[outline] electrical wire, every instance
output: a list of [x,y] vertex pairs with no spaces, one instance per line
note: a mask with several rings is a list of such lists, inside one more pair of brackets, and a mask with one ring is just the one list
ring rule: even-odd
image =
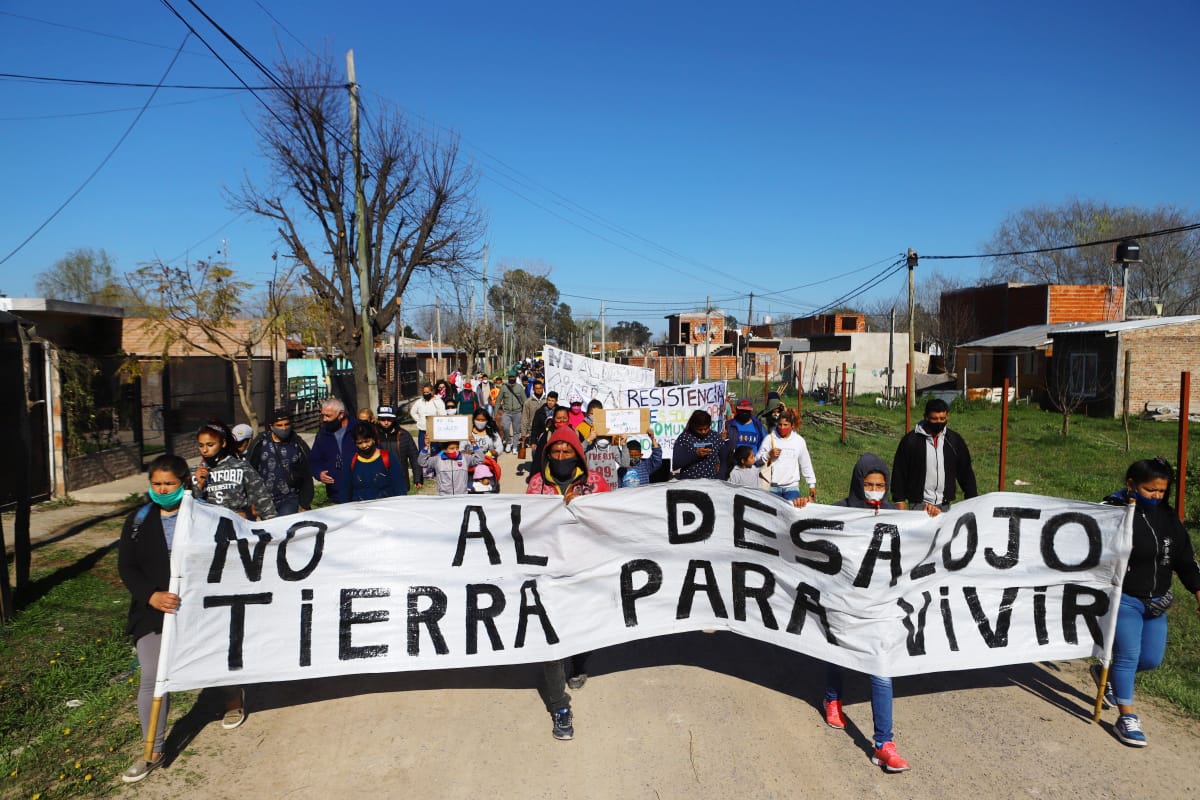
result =
[[183,51],[184,46],[190,37],[190,32],[184,38],[160,79],[159,85],[154,87],[144,104],[124,132],[95,169],[87,177],[49,216],[15,248],[0,260],[1,266],[19,252],[57,217],[86,187],[109,161],[128,137],[149,107],[161,85],[166,79]]
[[[0,121],[28,121],[96,116],[138,110],[139,106],[132,106],[113,109],[56,114],[6,117],[0,117]],[[152,109],[211,101],[236,96],[239,92],[231,92],[224,94],[197,98],[189,100],[171,101],[150,105]]]
[[[137,82],[107,81],[102,80],[29,75],[14,73],[0,72],[0,78],[35,83],[48,83],[66,85],[131,88],[179,89],[186,90],[243,91],[260,91],[275,90],[282,87],[274,86],[251,86],[244,84],[236,86],[224,85],[164,84]],[[325,85],[302,86],[292,87],[298,89],[346,88],[346,83]]]
[[922,255],[918,257],[923,260],[938,259],[965,259],[1009,257],[1062,251],[1100,245],[1117,243],[1129,239],[1139,239],[1150,238],[1195,230],[1200,230],[1200,222],[1187,225],[1147,232],[1130,234],[1117,237],[1080,243],[1018,251],[965,255]]

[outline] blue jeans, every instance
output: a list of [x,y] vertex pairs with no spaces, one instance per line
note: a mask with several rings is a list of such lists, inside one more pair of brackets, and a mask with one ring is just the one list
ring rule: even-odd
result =
[[800,498],[801,494],[798,485],[788,486],[777,486],[771,485],[770,492],[788,501],[793,501]]
[[299,509],[299,499],[298,495],[285,495],[287,496],[273,498],[274,503],[277,515],[282,516],[298,513]]
[[1109,678],[1118,705],[1133,705],[1134,679],[1136,672],[1154,669],[1161,664],[1165,651],[1167,635],[1167,619],[1165,613],[1154,618],[1148,615],[1144,604],[1140,599],[1122,594],[1119,606]]
[[[871,675],[870,679],[871,683],[871,699],[874,727],[874,742],[876,749],[893,740],[893,719],[892,715],[893,697],[892,678]],[[831,663],[828,667],[825,700],[841,700],[843,684],[843,669]]]

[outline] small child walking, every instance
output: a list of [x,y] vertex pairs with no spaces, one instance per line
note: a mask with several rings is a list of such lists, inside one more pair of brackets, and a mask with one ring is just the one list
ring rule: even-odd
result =
[[469,489],[469,476],[472,469],[483,462],[482,456],[473,450],[466,452],[460,452],[460,442],[452,441],[446,443],[441,452],[431,455],[427,446],[419,457],[419,464],[423,467],[432,466],[435,475],[438,495],[460,495],[467,494]]

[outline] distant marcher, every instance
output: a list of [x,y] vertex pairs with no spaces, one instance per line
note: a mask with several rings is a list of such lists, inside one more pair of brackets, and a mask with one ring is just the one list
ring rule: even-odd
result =
[[[1112,696],[1107,701],[1118,706],[1119,716],[1113,730],[1120,741],[1132,747],[1145,747],[1148,742],[1133,706],[1135,673],[1157,668],[1163,660],[1167,639],[1167,611],[1174,599],[1171,590],[1173,572],[1200,607],[1200,567],[1196,563],[1191,539],[1168,499],[1173,476],[1173,469],[1163,458],[1133,462],[1126,472],[1125,487],[1106,498],[1105,503],[1124,506],[1135,502],[1132,544],[1118,608],[1109,681]],[[1098,685],[1101,676],[1099,665],[1093,665],[1092,676]]]
[[522,416],[526,398],[524,390],[518,382],[516,372],[510,369],[505,383],[499,386],[498,404],[500,412],[500,424],[505,440],[504,452],[516,452],[522,431]]
[[472,382],[467,381],[457,397],[457,413],[474,416],[475,412],[483,409],[483,404],[479,396],[474,389]]
[[353,430],[360,422],[356,419],[352,420],[347,416],[344,404],[334,397],[323,401],[321,408],[321,426],[316,435],[310,457],[310,466],[314,478],[325,485],[329,503],[349,502],[351,495],[348,472],[350,461],[356,451],[354,441]]
[[[137,703],[142,734],[141,742],[145,742],[150,732],[150,721],[162,636],[164,614],[173,614],[179,609],[180,597],[170,591],[170,557],[178,514],[184,495],[192,486],[187,463],[179,456],[168,454],[157,457],[149,466],[149,503],[130,513],[125,521],[119,542],[118,569],[121,580],[131,595],[126,632],[134,639],[140,671]],[[148,762],[140,756],[120,775],[124,783],[134,783],[142,780],[163,763],[165,735],[171,698],[164,694],[153,736],[152,758]],[[239,727],[245,719],[244,698],[241,688],[231,687],[223,691],[226,696],[225,713],[221,726],[228,729]]]
[[[621,460],[620,445],[614,444],[613,437],[606,435],[597,435],[585,444],[585,457],[589,472],[599,473],[611,487],[615,488],[618,484],[618,477],[621,466]],[[577,434],[582,432],[577,429]]]
[[[871,675],[871,702],[874,726],[872,763],[888,772],[901,772],[910,769],[909,763],[898,754],[893,739],[893,686],[891,678]],[[877,515],[881,509],[897,509],[896,505],[887,500],[888,478],[887,466],[880,457],[867,452],[858,459],[852,474],[849,495],[833,505],[874,510]],[[829,664],[824,699],[825,720],[830,727],[841,730],[846,726],[841,700],[844,674],[842,668],[834,664]]]
[[786,406],[781,401],[778,393],[774,391],[770,391],[763,411],[759,414],[763,419],[764,425],[767,431],[773,430],[777,425],[781,414],[786,410]]
[[247,460],[262,478],[269,492],[278,515],[283,516],[311,508],[314,494],[313,481],[310,469],[310,449],[303,438],[293,433],[291,412],[285,408],[278,408],[273,414],[268,429],[257,436],[247,450]]
[[977,484],[967,444],[959,434],[947,427],[949,406],[944,400],[933,398],[926,403],[923,420],[902,438],[895,453],[892,472],[892,499],[902,508],[924,509],[931,517],[948,510],[956,495],[956,484],[960,486],[966,499],[978,496]]
[[752,402],[747,398],[737,401],[734,416],[726,421],[725,429],[728,433],[728,438],[734,448],[744,445],[751,447],[756,454],[766,436],[767,429],[762,420],[754,414]]
[[522,440],[528,444],[532,442],[540,432],[540,429],[535,431],[533,426],[535,414],[547,403],[547,396],[544,386],[544,380],[536,379],[531,384],[530,393],[523,406],[522,414],[521,433]]
[[374,423],[375,419],[371,409],[367,408],[363,408],[358,411],[356,415],[357,419],[361,422]]
[[427,384],[422,389],[422,396],[410,404],[409,413],[416,424],[418,433],[417,444],[419,451],[425,449],[426,442],[427,418],[435,416],[445,416],[447,412],[444,400],[436,394],[433,385]]
[[589,442],[594,438],[595,424],[595,413],[603,408],[603,403],[598,399],[593,399],[588,403],[584,417],[578,424],[572,424],[583,438],[585,442]]
[[[769,476],[770,492],[792,502],[798,506],[802,506],[815,499],[817,482],[810,455],[804,438],[794,430],[796,415],[792,409],[784,409],[780,415],[775,429],[771,431],[759,449],[757,463],[770,468]],[[809,489],[806,495],[802,495],[799,484],[802,477],[807,484]]]
[[213,419],[205,423],[197,432],[197,446],[202,460],[194,475],[194,496],[199,500],[228,508],[246,519],[268,519],[277,515],[273,500],[258,472],[248,463],[233,451],[233,434],[223,422]]

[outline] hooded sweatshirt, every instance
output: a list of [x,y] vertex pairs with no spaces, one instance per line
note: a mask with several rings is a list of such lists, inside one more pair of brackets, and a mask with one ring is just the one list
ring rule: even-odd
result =
[[[542,468],[532,476],[527,488],[527,494],[554,494],[565,495],[568,488],[578,485],[581,493],[609,492],[611,488],[600,473],[588,470],[583,445],[574,429],[568,426],[564,426],[551,433],[547,440],[545,449],[546,457]],[[578,461],[571,477],[563,483],[556,482],[551,473],[549,451],[556,442],[568,442],[575,452]]]
[[[848,496],[833,505],[843,507],[893,510],[899,508],[896,504],[887,499],[887,489],[891,489],[890,472],[885,462],[878,456],[872,453],[864,453],[857,461],[853,469]],[[871,473],[882,473],[887,487],[884,498],[877,503],[867,499],[863,487],[863,482],[866,476]]]

